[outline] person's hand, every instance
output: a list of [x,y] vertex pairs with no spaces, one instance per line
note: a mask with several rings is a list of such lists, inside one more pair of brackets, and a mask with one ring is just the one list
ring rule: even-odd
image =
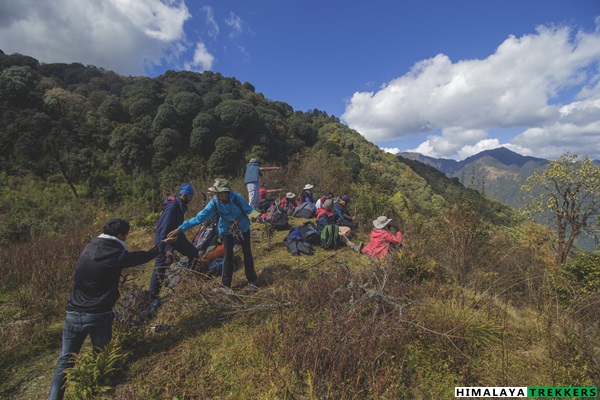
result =
[[172,239],[173,242],[177,237],[181,230],[180,228],[176,228],[176,229],[172,231],[168,234],[166,239],[165,240],[165,241],[171,239]]
[[251,218],[257,218],[261,215],[258,211],[254,209],[249,215]]
[[168,244],[171,243],[172,243],[176,240],[178,235],[177,234],[173,236],[172,237],[168,236],[163,241]]

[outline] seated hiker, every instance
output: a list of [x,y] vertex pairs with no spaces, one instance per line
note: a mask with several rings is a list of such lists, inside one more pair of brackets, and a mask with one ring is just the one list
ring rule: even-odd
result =
[[297,201],[295,199],[295,194],[289,191],[280,203],[280,207],[287,212],[287,214],[291,216],[298,205]]
[[396,234],[392,233],[388,225],[392,220],[384,216],[379,216],[373,223],[374,228],[371,233],[370,242],[362,249],[362,253],[367,255],[373,258],[377,257],[382,258],[386,256],[390,247],[400,248],[403,237],[399,229],[395,228]]
[[[327,199],[323,204],[322,208],[317,210],[316,219],[317,232],[320,234],[324,228],[329,225],[333,225],[338,226],[335,224],[336,216],[333,212],[333,199]],[[350,241],[347,236],[349,235],[351,229],[346,229],[344,230],[340,230],[338,239],[340,243],[352,248],[355,251],[360,252],[362,248],[362,242],[358,246]]]
[[315,205],[317,209],[322,208],[322,205],[325,200],[334,198],[333,192],[328,192],[328,193],[320,197],[315,203]]
[[284,190],[282,189],[267,189],[266,187],[266,183],[262,183],[260,188],[259,191],[258,201],[267,199],[267,197],[269,193],[274,193],[281,192]]
[[304,203],[309,202],[314,204],[313,191],[313,185],[307,183],[304,187],[299,199],[299,204],[303,204]]
[[347,208],[347,206],[350,201],[347,195],[343,195],[334,205],[334,209],[336,216],[336,223],[340,226],[346,226],[352,228],[356,228],[357,224],[354,220]]
[[259,191],[258,202],[257,200],[256,208],[259,212],[264,213],[273,205],[277,203],[274,200],[267,195],[270,193],[274,193],[283,191],[283,189],[267,189],[265,183],[262,183]]

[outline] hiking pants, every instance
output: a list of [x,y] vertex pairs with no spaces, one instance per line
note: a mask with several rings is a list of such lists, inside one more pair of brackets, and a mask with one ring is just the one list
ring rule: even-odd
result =
[[248,203],[251,207],[256,208],[258,202],[259,192],[259,182],[250,182],[246,184],[246,185],[248,193]]
[[[225,254],[222,275],[222,286],[231,287],[233,272],[233,258],[234,236],[227,234],[229,235],[223,235],[222,240],[225,250]],[[245,272],[248,282],[254,284],[258,278],[255,270],[252,252],[251,248],[250,231],[242,233],[243,239],[240,243],[243,251],[245,270]]]
[[[156,257],[149,288],[149,290],[152,299],[158,299],[165,273],[168,266],[166,260],[166,254],[162,253]],[[187,237],[182,232],[172,244],[173,249],[185,256],[188,257],[188,267],[191,268],[195,259],[197,258],[198,251],[187,239]]]

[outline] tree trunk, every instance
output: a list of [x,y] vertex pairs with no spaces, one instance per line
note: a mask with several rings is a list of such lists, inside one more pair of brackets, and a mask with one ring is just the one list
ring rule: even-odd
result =
[[66,172],[62,162],[60,161],[60,157],[55,153],[53,151],[53,157],[56,163],[57,163],[58,169],[61,175],[67,184],[70,188],[73,194],[76,199],[79,199],[79,197],[76,189],[72,181]]

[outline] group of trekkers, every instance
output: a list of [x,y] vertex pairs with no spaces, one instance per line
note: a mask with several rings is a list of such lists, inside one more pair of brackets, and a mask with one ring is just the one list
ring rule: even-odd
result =
[[[294,193],[288,192],[279,204],[268,203],[268,208],[264,210],[264,201],[269,193],[282,192],[282,189],[268,189],[260,183],[261,172],[276,169],[280,167],[260,167],[257,159],[251,159],[246,170],[245,181],[248,191],[248,201],[234,191],[226,179],[216,179],[208,191],[214,195],[195,216],[186,221],[184,216],[195,193],[191,184],[187,183],[180,187],[178,194],[168,196],[163,205],[163,210],[158,220],[153,247],[146,251],[128,251],[125,241],[130,229],[129,223],[121,219],[113,219],[107,222],[99,236],[91,239],[81,254],[75,270],[73,285],[66,307],[66,315],[63,327],[62,348],[51,386],[50,399],[62,399],[65,391],[66,369],[74,366],[73,355],[78,354],[88,334],[95,349],[103,349],[112,338],[112,326],[115,315],[113,309],[120,295],[118,287],[123,269],[144,264],[155,258],[149,290],[153,302],[150,317],[161,307],[159,295],[168,265],[172,260],[174,251],[186,256],[190,267],[198,266],[201,271],[212,259],[221,258],[221,289],[227,294],[233,294],[232,289],[234,246],[239,245],[243,253],[245,272],[250,292],[256,291],[258,276],[255,269],[251,245],[250,230],[251,220],[268,222],[268,218],[273,216],[273,210],[283,210],[286,216],[291,215],[300,218],[315,218],[316,225],[306,226],[307,230],[321,238],[321,243],[326,249],[331,244],[336,248],[339,243],[371,257],[385,257],[390,246],[401,247],[402,235],[399,229],[390,230],[391,219],[381,216],[374,220],[370,240],[367,245],[352,243],[348,238],[352,229],[358,226],[348,209],[349,197],[345,195],[335,198],[332,192],[315,199],[312,184],[305,185],[298,199]],[[219,240],[211,250],[199,255],[198,248],[187,239],[185,232],[196,226],[211,223],[215,225]],[[330,239],[326,247],[323,241],[324,235]],[[257,211],[263,201],[262,214]]]

